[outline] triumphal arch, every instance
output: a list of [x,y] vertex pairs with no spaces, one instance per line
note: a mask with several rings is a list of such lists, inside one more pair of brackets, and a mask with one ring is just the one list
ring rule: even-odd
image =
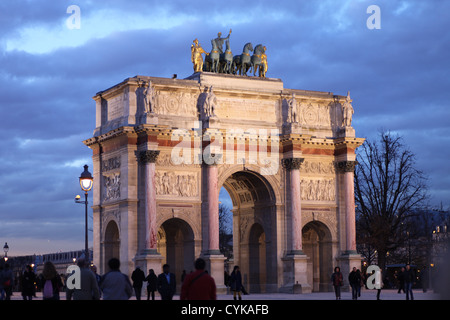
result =
[[205,71],[201,69],[185,79],[135,76],[96,94],[96,125],[93,136],[83,142],[93,150],[94,196],[94,261],[102,273],[107,271],[107,262],[112,256],[121,259],[121,271],[130,274],[139,264],[146,272],[151,268],[160,273],[162,264],[168,263],[179,280],[183,270],[191,271],[196,257],[204,257],[208,264],[208,270],[215,279],[219,290],[224,288],[224,259],[219,246],[219,191],[224,186],[233,201],[233,263],[240,266],[245,287],[251,292],[305,292],[329,290],[331,272],[338,265],[346,275],[353,266],[360,267],[360,256],[356,253],[354,187],[355,149],[363,143],[363,139],[357,138],[351,125],[353,110],[350,94],[346,95],[285,88],[282,79],[259,76],[251,76]]

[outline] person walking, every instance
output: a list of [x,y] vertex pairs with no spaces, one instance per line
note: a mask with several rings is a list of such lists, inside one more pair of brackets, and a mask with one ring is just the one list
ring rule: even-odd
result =
[[94,274],[97,281],[97,284],[100,285],[101,277],[97,272],[97,267],[95,265],[91,265],[90,269]]
[[170,272],[170,267],[168,264],[164,264],[166,265],[163,265],[163,273],[162,273],[158,276],[157,283],[157,289],[161,296],[162,301],[163,300],[172,300],[176,290],[176,281],[175,276],[174,274]]
[[364,282],[363,275],[362,275],[360,270],[358,269],[356,270],[358,278],[359,276],[360,281],[358,286],[357,287],[357,296],[360,297],[361,295],[361,289],[364,285]]
[[233,270],[230,276],[230,288],[233,292],[233,299],[237,301],[237,295],[239,300],[242,300],[242,294],[241,296],[242,286],[242,278],[239,266],[234,266]]
[[149,269],[149,273],[147,277],[146,276],[145,281],[147,281],[147,300],[149,300],[151,294],[152,300],[155,300],[155,292],[157,289],[157,277],[153,269]]
[[216,300],[216,285],[214,280],[205,270],[206,263],[204,259],[199,258],[194,262],[195,271],[186,276],[183,282],[180,296],[180,300]]
[[358,288],[360,288],[361,284],[361,275],[357,272],[357,268],[355,267],[354,266],[348,277],[349,282],[352,289],[352,300],[357,300],[358,296]]
[[132,295],[132,286],[128,276],[120,272],[120,261],[116,258],[111,258],[108,263],[110,271],[103,276],[100,287],[103,293],[103,300],[128,300]]
[[60,300],[60,290],[63,286],[61,279],[53,263],[49,261],[44,263],[43,272],[43,300]]
[[404,294],[405,293],[406,293],[404,285],[404,273],[405,269],[403,266],[397,276],[398,284],[399,288],[398,289],[398,294],[400,294],[403,289]]
[[6,263],[3,270],[1,278],[2,278],[2,283],[3,289],[1,295],[1,300],[6,299],[4,300],[9,300],[12,295],[12,289],[14,285],[14,276],[9,264],[10,263]]
[[80,288],[68,289],[67,288],[66,297],[67,300],[100,300],[100,292],[95,274],[89,269],[85,259],[80,258],[77,262],[77,266],[81,269],[79,269],[80,273]]
[[334,273],[333,273],[331,278],[332,284],[334,288],[336,297],[336,300],[340,300],[341,298],[341,286],[343,286],[343,276],[341,272],[339,267],[335,267],[334,269]]
[[409,264],[407,264],[404,273],[404,283],[406,294],[406,300],[414,300],[413,294],[412,287],[415,281],[415,276],[414,272],[411,268]]
[[141,296],[143,283],[145,280],[145,275],[143,271],[141,270],[140,266],[137,266],[135,270],[133,272],[131,276],[131,278],[133,282],[133,287],[135,292],[136,300],[141,300]]
[[381,295],[381,291],[384,286],[384,272],[381,270],[379,270],[380,287],[380,288],[377,289],[377,297],[376,295],[377,300],[381,300],[380,295]]
[[22,275],[21,280],[22,294],[23,300],[32,300],[32,298],[36,296],[35,293],[35,288],[36,276],[31,265],[27,265],[25,270]]

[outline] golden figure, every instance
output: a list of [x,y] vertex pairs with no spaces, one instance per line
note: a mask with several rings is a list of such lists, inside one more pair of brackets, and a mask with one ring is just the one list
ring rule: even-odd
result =
[[[260,67],[259,72],[259,76],[265,78],[268,67],[267,58],[267,54],[266,56],[265,52],[261,54],[261,61],[262,67]],[[266,47],[264,47],[264,50],[266,50]]]
[[198,40],[199,39],[195,39],[193,42],[195,43],[191,45],[191,60],[194,65],[193,64],[194,70],[194,72],[201,72],[203,69],[203,58],[201,54],[203,53],[207,55],[209,54],[199,45]]

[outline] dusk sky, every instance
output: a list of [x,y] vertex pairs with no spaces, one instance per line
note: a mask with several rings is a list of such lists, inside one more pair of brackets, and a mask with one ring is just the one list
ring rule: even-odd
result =
[[[282,79],[285,88],[325,91],[345,96],[349,90],[355,111],[353,122],[357,137],[375,139],[382,128],[400,134],[411,151],[416,154],[417,167],[427,175],[432,206],[450,207],[450,99],[446,96],[450,90],[450,1],[430,0],[401,1],[350,0],[212,1],[169,1],[115,0],[106,1],[50,0],[1,0],[0,6],[0,106],[2,123],[0,130],[2,139],[0,177],[2,189],[0,199],[0,244],[8,243],[11,256],[83,249],[84,245],[84,206],[74,203],[74,197],[81,192],[77,179],[87,163],[92,170],[92,151],[81,142],[91,137],[95,126],[95,103],[92,97],[98,92],[136,75],[185,78],[193,74],[190,46],[196,37],[206,50],[210,52],[210,42],[220,31],[225,37],[232,28],[230,43],[234,54],[241,52],[245,42],[266,45],[269,68],[266,77]],[[368,29],[367,21],[373,14],[366,11],[373,4],[380,9],[380,29]],[[76,5],[80,10],[79,21],[73,14],[70,5]]]

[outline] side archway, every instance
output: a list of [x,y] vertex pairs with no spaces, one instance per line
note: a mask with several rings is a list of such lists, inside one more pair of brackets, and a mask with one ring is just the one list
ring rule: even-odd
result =
[[115,221],[111,220],[108,223],[105,229],[104,242],[103,241],[104,249],[104,262],[105,270],[109,270],[108,261],[112,258],[116,258],[120,260],[120,237],[118,225]]
[[316,292],[324,292],[331,291],[331,286],[330,279],[332,267],[332,236],[330,230],[324,223],[317,221],[310,221],[302,228],[302,235],[303,251],[309,258],[307,270],[308,281],[312,286],[312,290]]

